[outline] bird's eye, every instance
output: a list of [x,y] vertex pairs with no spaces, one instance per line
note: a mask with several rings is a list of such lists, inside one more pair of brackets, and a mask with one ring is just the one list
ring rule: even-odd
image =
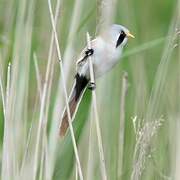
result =
[[125,35],[125,32],[123,31],[121,31],[120,35]]

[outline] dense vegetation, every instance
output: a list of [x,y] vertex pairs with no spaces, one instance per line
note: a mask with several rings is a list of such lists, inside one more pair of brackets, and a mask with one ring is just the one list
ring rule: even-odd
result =
[[[113,180],[158,180],[162,179],[175,180],[180,180],[180,144],[179,140],[180,118],[180,7],[180,0],[137,1],[129,0],[94,0],[90,1],[80,0],[51,0],[12,0],[0,0],[0,124],[1,176],[2,180],[20,179],[61,180],[78,179],[78,171],[82,171],[83,179],[94,180],[104,179]],[[129,41],[119,64],[111,71],[97,80],[96,85],[97,108],[93,106],[91,91],[87,90],[84,95],[73,124],[80,162],[80,166],[77,165],[71,136],[69,130],[64,139],[60,139],[57,132],[62,111],[65,105],[65,100],[62,75],[63,73],[69,95],[74,78],[76,60],[81,50],[87,43],[86,36],[88,31],[93,39],[107,23],[116,23],[121,24],[129,28],[136,38]],[[97,130],[96,126],[97,120],[93,108],[98,112],[101,137],[97,136]],[[55,32],[52,27],[53,21],[57,26],[58,42],[54,40]],[[51,4],[55,18],[50,17]],[[63,63],[63,72],[59,64],[59,57]],[[105,161],[102,161],[104,155]]]

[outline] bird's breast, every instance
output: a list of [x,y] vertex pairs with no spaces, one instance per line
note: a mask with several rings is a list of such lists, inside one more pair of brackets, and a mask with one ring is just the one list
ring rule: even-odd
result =
[[121,54],[121,50],[119,49],[114,48],[114,46],[108,45],[110,46],[106,45],[106,47],[99,52],[97,52],[95,53],[93,62],[94,66],[95,76],[98,77],[102,75],[108,71],[112,69],[113,66],[117,63],[119,58]]

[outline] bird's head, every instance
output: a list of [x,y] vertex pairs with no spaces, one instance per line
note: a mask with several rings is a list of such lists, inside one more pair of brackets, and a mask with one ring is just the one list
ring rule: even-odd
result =
[[121,25],[115,24],[114,24],[109,28],[108,29],[105,34],[106,37],[105,38],[109,41],[110,41],[114,44],[116,48],[120,47],[124,47],[126,44],[129,37],[131,38],[135,38],[130,32],[127,28]]

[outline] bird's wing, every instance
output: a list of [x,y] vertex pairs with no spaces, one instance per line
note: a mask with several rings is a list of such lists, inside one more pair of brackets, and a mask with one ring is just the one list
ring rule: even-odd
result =
[[[82,51],[80,54],[80,56],[77,61],[76,64],[77,67],[79,67],[83,65],[87,62],[88,57],[86,53],[87,49],[87,45]],[[95,39],[91,41],[91,47],[95,52],[95,48],[94,50],[96,43],[97,39]]]
[[[75,82],[72,89],[71,93],[69,97],[69,105],[70,115],[73,121],[74,118],[73,117],[76,113],[78,107],[82,96],[88,83],[88,79],[86,79],[86,77],[81,76],[78,74],[76,74],[75,78]],[[63,137],[66,133],[67,129],[69,126],[68,118],[68,114],[66,108],[65,109],[63,113],[60,125],[60,136]]]

